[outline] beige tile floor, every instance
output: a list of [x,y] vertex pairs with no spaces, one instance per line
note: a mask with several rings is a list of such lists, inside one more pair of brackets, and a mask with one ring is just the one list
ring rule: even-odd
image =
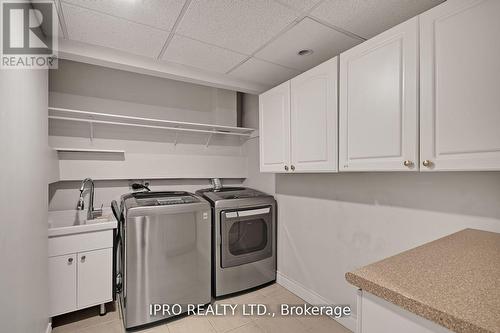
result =
[[[234,316],[189,316],[166,322],[150,328],[132,332],[145,333],[266,333],[276,332],[299,333],[349,333],[351,332],[327,316],[315,317],[271,317],[243,316],[241,312]],[[92,308],[53,318],[53,333],[125,333],[119,312],[116,308],[108,310],[107,315],[100,317],[98,313],[98,307]],[[216,303],[237,304],[243,304],[260,303],[268,305],[273,311],[277,311],[279,304],[303,304],[304,301],[278,284],[272,285],[241,295],[216,301]]]

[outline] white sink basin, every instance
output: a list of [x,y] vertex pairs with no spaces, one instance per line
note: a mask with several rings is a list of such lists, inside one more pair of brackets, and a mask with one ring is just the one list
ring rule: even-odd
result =
[[87,220],[87,210],[82,211],[74,210],[52,211],[48,211],[48,236],[51,237],[58,236],[103,230],[113,229],[117,228],[117,222],[110,208],[104,208],[102,217],[91,220]]

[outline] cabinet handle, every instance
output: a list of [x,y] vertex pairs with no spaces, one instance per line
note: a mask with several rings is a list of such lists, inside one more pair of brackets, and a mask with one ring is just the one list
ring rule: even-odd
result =
[[85,262],[86,258],[85,254],[84,256],[81,257],[81,261],[82,263]]
[[413,162],[409,160],[405,160],[403,163],[404,166],[409,167],[413,166]]
[[293,165],[291,165],[291,170],[294,171],[295,170],[295,166]]
[[285,171],[288,171],[289,169],[287,165],[284,166]]
[[72,264],[73,260],[73,258],[71,257],[69,258],[68,259],[68,264]]
[[423,166],[428,167],[430,167],[432,164],[433,163],[429,160],[425,160],[422,162]]

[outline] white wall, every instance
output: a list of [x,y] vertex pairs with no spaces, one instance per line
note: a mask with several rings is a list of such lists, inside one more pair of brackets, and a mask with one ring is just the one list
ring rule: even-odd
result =
[[[248,175],[244,182],[244,186],[257,189],[269,194],[275,194],[275,175],[268,173],[260,173],[259,158],[259,144],[258,131],[256,131],[249,140],[245,143],[244,148],[246,152],[248,160]],[[258,95],[243,94],[241,119],[243,127],[258,129],[259,127],[259,110]]]
[[[65,181],[52,184],[49,187],[49,210],[66,210],[75,209],[78,201],[79,195],[80,181]],[[112,200],[117,200],[119,202],[121,195],[132,192],[129,186],[132,181],[125,180],[95,181],[95,193],[94,204],[95,208],[103,207],[109,207]],[[151,191],[188,191],[193,193],[199,189],[212,187],[208,179],[163,179],[161,180],[152,180],[150,185]],[[223,179],[223,186],[241,186],[242,179]],[[85,207],[88,207],[88,192],[85,195]]]
[[60,60],[58,69],[50,72],[49,101],[50,106],[85,110],[108,113],[155,118],[179,121],[196,122],[232,126],[236,126],[236,92],[227,90],[156,77],[87,64],[65,60]]
[[500,232],[500,172],[416,173],[393,173],[298,174],[290,175],[276,175],[276,188],[278,203],[278,270],[281,281],[306,294],[316,301],[332,304],[351,304],[354,312],[353,319],[342,322],[353,330],[356,307],[355,288],[345,281],[344,273],[446,235],[468,227]]
[[[90,128],[88,124],[59,120],[51,120],[49,125],[50,143],[52,147],[71,148],[124,150],[125,154],[59,154],[60,160],[59,165],[61,180],[77,180],[89,177],[96,179],[116,179],[147,178],[151,179],[174,178],[245,177],[247,173],[247,161],[238,137],[219,135],[213,136],[208,147],[206,145],[208,134],[166,131],[162,129],[150,129],[98,124],[93,126],[94,139],[90,140]],[[59,62],[59,69],[51,72],[49,80],[49,104],[54,107],[181,121],[237,126],[236,92],[107,68],[65,60]]]
[[48,76],[46,70],[1,70],[0,75],[0,183],[3,187],[0,193],[0,209],[2,213],[0,223],[0,323],[2,332],[31,333],[45,333],[48,322],[47,231],[47,197],[48,159],[47,124]]

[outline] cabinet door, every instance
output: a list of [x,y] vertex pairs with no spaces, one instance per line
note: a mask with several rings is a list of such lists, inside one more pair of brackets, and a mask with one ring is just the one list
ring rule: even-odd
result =
[[500,0],[457,0],[443,3],[420,16],[421,102],[421,153],[422,171],[443,170],[500,170],[500,45],[499,41],[500,21]]
[[393,332],[416,333],[453,333],[446,328],[417,315],[405,310],[398,306],[373,295],[363,291],[361,301],[361,310],[358,314],[359,326],[361,329],[358,333],[380,333]]
[[339,137],[339,171],[407,171],[418,170],[418,18],[413,18],[345,52],[340,55],[340,114]]
[[259,96],[259,129],[260,151],[260,172],[285,172],[289,170],[290,160],[290,82],[288,81],[264,93]]
[[112,248],[106,248],[106,249],[84,252],[78,254],[78,307],[79,309],[94,305],[108,302],[112,300]]
[[76,254],[70,254],[61,256],[49,257],[48,260],[49,290],[49,312],[50,316],[53,316],[77,310],[77,278],[76,274],[77,270]]
[[313,68],[291,80],[291,163],[290,170],[296,172],[337,172],[337,120],[338,116],[337,103],[337,58],[335,57]]

